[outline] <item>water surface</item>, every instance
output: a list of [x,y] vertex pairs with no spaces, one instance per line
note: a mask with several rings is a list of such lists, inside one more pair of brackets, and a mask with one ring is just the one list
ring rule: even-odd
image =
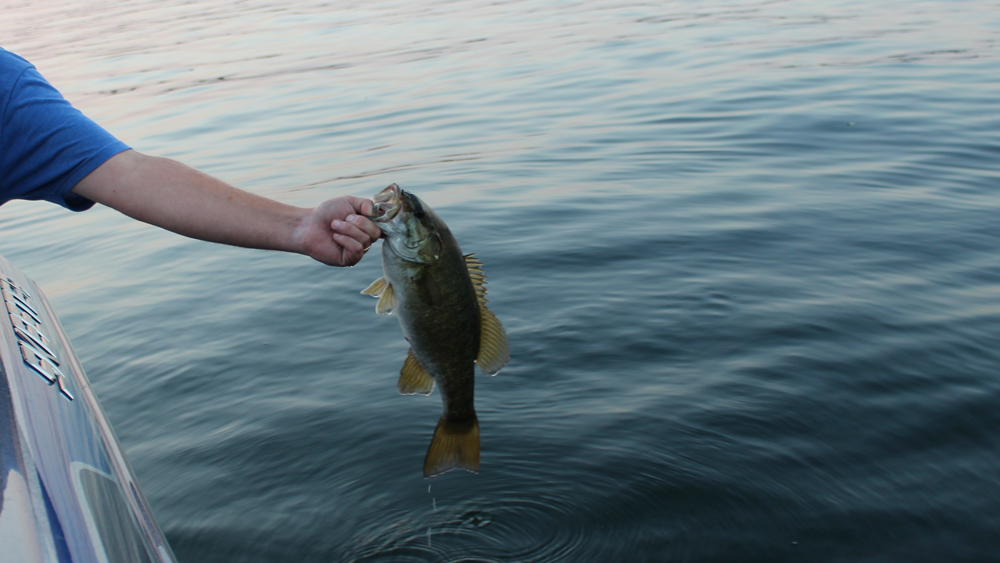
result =
[[440,409],[439,397],[399,397],[394,384],[407,349],[395,319],[375,316],[373,300],[357,293],[382,274],[372,256],[352,269],[332,269],[298,256],[223,247],[181,238],[100,208],[77,215],[44,203],[13,202],[0,207],[0,252],[42,285],[58,312],[180,562],[363,561],[992,561],[1000,550],[1000,340],[1000,171],[999,3],[986,1],[928,2],[687,1],[657,3],[512,1],[276,3],[272,1],[19,3],[0,11],[1,45],[28,58],[83,111],[141,152],[176,158],[253,192],[305,207],[342,194],[370,195],[393,181],[418,194],[446,219],[466,252],[477,252],[488,272],[491,305],[511,336],[512,362],[498,377],[477,379],[483,471],[422,478],[421,462]]

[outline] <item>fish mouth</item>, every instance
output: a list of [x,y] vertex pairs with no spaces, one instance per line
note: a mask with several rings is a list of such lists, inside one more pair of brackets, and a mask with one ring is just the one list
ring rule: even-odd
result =
[[393,183],[378,193],[372,198],[374,203],[373,207],[372,214],[367,216],[372,221],[378,223],[383,223],[392,221],[402,208],[402,191],[397,184]]

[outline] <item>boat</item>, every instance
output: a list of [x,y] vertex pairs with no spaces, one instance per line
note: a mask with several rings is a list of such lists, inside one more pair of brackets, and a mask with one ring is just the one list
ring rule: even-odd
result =
[[62,327],[40,287],[0,255],[0,289],[5,307],[0,316],[0,507],[0,563],[177,563],[175,558],[142,493],[117,438]]

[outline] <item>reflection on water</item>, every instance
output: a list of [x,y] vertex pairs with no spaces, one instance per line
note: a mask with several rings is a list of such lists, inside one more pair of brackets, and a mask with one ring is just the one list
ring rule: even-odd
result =
[[394,384],[407,350],[393,318],[375,317],[361,289],[381,274],[377,259],[340,271],[294,256],[221,247],[177,237],[98,208],[79,215],[40,203],[12,202],[0,208],[0,251],[43,286],[58,311],[180,561],[585,561],[742,560],[989,561],[997,551],[999,446],[996,324],[1000,318],[997,212],[997,9],[991,2],[673,2],[669,3],[541,2],[296,3],[206,2],[21,3],[0,11],[3,47],[26,56],[79,107],[140,151],[177,158],[250,190],[302,206],[345,193],[368,195],[395,181],[414,190],[446,219],[464,249],[481,257],[490,277],[490,303],[511,338],[512,363],[476,395],[482,429],[482,471],[423,479],[418,472],[440,399],[398,397]]

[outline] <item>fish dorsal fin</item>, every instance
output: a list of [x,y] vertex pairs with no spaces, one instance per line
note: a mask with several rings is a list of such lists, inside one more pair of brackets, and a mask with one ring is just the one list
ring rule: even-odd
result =
[[486,306],[486,276],[483,270],[481,261],[473,254],[465,255],[465,261],[478,299],[481,316],[481,339],[476,362],[485,373],[492,376],[497,374],[509,361],[509,347],[506,333],[498,319]]
[[481,340],[478,355],[476,361],[482,371],[491,376],[495,375],[510,361],[508,340],[505,331],[497,318],[484,304],[480,304],[481,322]]
[[361,291],[361,294],[368,295],[378,298],[384,290],[387,285],[389,285],[385,278],[381,277],[373,282],[365,289]]
[[488,302],[486,298],[486,276],[483,270],[481,261],[472,254],[464,256],[470,277],[476,292],[477,299],[481,306]]
[[407,395],[429,395],[432,391],[436,381],[425,371],[416,358],[411,348],[408,353],[407,357],[401,370],[398,382],[398,390],[400,394]]

